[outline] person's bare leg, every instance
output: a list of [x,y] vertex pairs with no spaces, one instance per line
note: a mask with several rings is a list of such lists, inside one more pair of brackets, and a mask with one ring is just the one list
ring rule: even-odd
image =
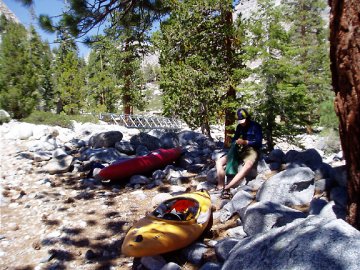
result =
[[227,158],[228,157],[224,156],[220,158],[216,161],[216,162],[217,181],[218,181],[217,187],[218,189],[222,189],[224,188],[225,174],[224,166],[227,162]]
[[235,186],[240,183],[241,180],[249,173],[253,166],[255,162],[253,161],[246,161],[240,170],[234,177],[225,187],[225,189],[233,188]]

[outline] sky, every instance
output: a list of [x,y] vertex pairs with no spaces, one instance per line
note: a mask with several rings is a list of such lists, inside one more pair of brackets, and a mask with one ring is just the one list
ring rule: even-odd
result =
[[[36,19],[33,20],[29,10],[16,0],[2,0],[9,9],[13,12],[23,25],[27,28],[32,24],[35,26],[36,30],[45,42],[47,40],[52,48],[57,46],[57,44],[53,43],[57,35],[43,31],[40,27]],[[52,16],[60,15],[64,6],[64,0],[34,0],[34,8],[36,16],[38,16],[42,14]],[[79,50],[79,55],[82,57],[86,57],[90,50],[88,47],[80,42],[77,43]]]

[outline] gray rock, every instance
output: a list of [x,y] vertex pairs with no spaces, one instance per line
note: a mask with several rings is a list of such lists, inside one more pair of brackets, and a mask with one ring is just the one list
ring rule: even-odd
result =
[[262,186],[258,192],[256,196],[257,201],[268,201],[289,206],[298,205],[305,205],[310,203],[314,194],[314,172],[310,168],[304,167],[297,168],[291,168],[281,172],[275,175],[266,181]]
[[69,155],[67,156],[62,156],[59,158],[54,158],[49,161],[42,169],[50,174],[57,174],[61,173],[68,172],[72,163],[73,159],[73,157]]
[[139,145],[141,145],[145,146],[148,150],[152,151],[161,148],[161,144],[159,139],[153,136],[143,132],[141,132],[141,133],[132,137],[131,136],[130,143],[134,146],[135,150]]
[[202,243],[197,242],[187,247],[182,250],[182,253],[188,261],[196,265],[200,265],[203,261],[203,257],[206,251],[207,251],[207,247],[206,245]]
[[246,183],[246,184],[252,191],[256,191],[261,188],[261,187],[265,181],[266,181],[262,175],[258,175],[256,178]]
[[345,166],[340,166],[333,168],[333,173],[332,177],[336,182],[339,186],[343,187],[347,187],[347,175],[346,166],[344,165]]
[[243,226],[239,226],[229,229],[226,231],[228,236],[231,237],[237,238],[240,239],[245,237],[248,236],[246,232],[244,230]]
[[221,210],[214,213],[214,220],[216,216],[217,217],[218,217],[221,223],[225,223],[227,221],[232,217],[235,212],[227,210],[227,209],[224,208],[222,209]]
[[97,180],[99,179],[91,178],[83,178],[85,179],[81,179],[80,182],[83,186],[93,188],[95,186],[102,185],[101,181]]
[[37,162],[46,161],[50,160],[53,156],[52,152],[48,151],[38,151],[33,154],[33,160]]
[[205,135],[192,131],[185,130],[178,133],[179,141],[179,142],[181,146],[196,145],[202,145],[203,142],[207,140]]
[[330,193],[330,200],[332,200],[338,205],[344,208],[346,208],[347,204],[347,200],[348,196],[347,193],[347,189],[344,187],[336,187],[332,189]]
[[209,182],[201,182],[196,186],[196,190],[210,190],[216,187],[216,185]]
[[170,170],[167,174],[165,178],[165,180],[173,185],[179,185],[183,182],[182,181],[187,179],[186,174],[186,172],[174,170]]
[[[230,216],[230,217],[235,213],[242,213],[254,199],[256,197],[243,189],[238,191],[237,192],[234,196],[223,208],[225,210],[229,212]],[[244,187],[247,188],[249,187]]]
[[242,219],[245,233],[250,236],[257,234],[266,232],[270,230],[275,227],[280,227],[285,225],[297,219],[306,217],[306,214],[288,207],[270,202],[259,202],[249,206],[246,210]]
[[141,260],[141,264],[147,268],[145,269],[152,270],[156,270],[160,269],[166,265],[166,263],[165,259],[161,256],[149,256],[147,257],[142,257]]
[[30,141],[26,144],[28,148],[28,150],[32,152],[51,151],[55,150],[58,146],[56,140],[51,140],[47,141]]
[[269,165],[269,169],[272,171],[280,171],[282,164],[283,163],[275,162],[270,162]]
[[160,170],[157,170],[152,173],[152,177],[154,181],[158,180],[163,181],[161,180],[165,179],[166,175],[164,171]]
[[311,216],[304,220],[300,219],[282,227],[274,229],[264,234],[259,234],[252,237],[248,237],[239,242],[230,252],[230,255],[224,264],[222,269],[227,270],[232,269],[236,270],[245,269],[249,270],[256,269],[336,269],[359,270],[360,242],[360,232],[342,220],[330,220],[315,216]]
[[2,109],[0,111],[0,125],[4,123],[8,123],[11,119],[11,118],[8,112]]
[[54,152],[53,150],[52,157],[55,158],[60,158],[68,155],[65,150],[61,148],[57,148]]
[[329,179],[334,173],[333,169],[330,165],[325,163],[321,163],[321,164],[317,170],[315,172],[316,174],[315,179],[321,179],[325,178]]
[[21,123],[19,126],[16,126],[17,130],[17,139],[24,140],[26,140],[30,138],[33,134],[33,126],[29,124],[25,123]]
[[185,169],[189,172],[192,173],[197,173],[197,174],[201,173],[204,169],[204,168],[206,165],[202,163],[195,163],[197,164],[192,164],[186,167],[182,167]]
[[334,201],[330,201],[329,203],[322,208],[319,214],[319,216],[330,220],[331,219],[340,219],[345,220],[346,214],[346,208],[344,208],[338,205],[336,205]]
[[150,130],[147,134],[157,138],[160,139],[163,135],[167,133],[165,130],[157,129],[153,129],[151,130]]
[[159,193],[157,194],[153,197],[151,202],[151,206],[154,207],[158,205],[164,201],[169,199],[172,198],[172,195],[168,193]]
[[115,147],[118,151],[127,155],[131,155],[135,154],[135,149],[133,145],[130,142],[126,141],[120,141],[115,143]]
[[83,151],[81,155],[80,160],[85,161],[92,161],[102,163],[112,163],[116,161],[125,160],[130,158],[126,155],[122,154],[119,152],[114,148],[106,148],[90,149],[90,148],[84,151]]
[[271,163],[275,162],[280,164],[284,163],[285,159],[285,153],[280,149],[273,149],[269,154],[265,159],[265,160],[267,163]]
[[264,159],[260,159],[257,164],[257,173],[260,174],[265,172],[269,170],[270,170],[269,166],[265,161]]
[[223,262],[227,260],[230,254],[230,251],[242,240],[237,238],[232,238],[228,237],[230,238],[224,238],[224,239],[219,241],[215,246],[215,253],[217,257],[217,259],[221,262]]
[[135,150],[136,157],[137,156],[145,156],[149,154],[150,152],[148,148],[146,146],[142,145],[138,145]]
[[110,147],[114,147],[116,143],[117,142],[121,141],[123,137],[123,134],[119,131],[109,131],[105,132],[99,133],[93,136],[89,139],[89,145],[94,148],[99,148],[106,147],[104,148]]
[[180,146],[179,139],[178,135],[174,132],[170,132],[163,134],[160,138],[160,140],[161,148],[165,148],[166,149],[178,147]]
[[288,165],[288,167],[295,167],[299,166],[304,167],[308,167],[315,171],[320,168],[323,162],[322,163],[322,158],[320,154],[314,149],[307,149],[307,150],[300,152],[293,150],[288,151],[285,156],[285,161]]
[[321,194],[330,190],[332,184],[330,179],[319,179],[314,181],[315,193],[317,194]]
[[160,270],[181,270],[181,266],[180,266],[177,264],[173,262],[170,262],[168,263],[161,268]]
[[212,262],[207,262],[198,269],[200,270],[220,270],[222,266],[221,264]]
[[83,140],[75,138],[72,139],[68,142],[65,143],[65,146],[71,149],[84,147],[86,146],[86,142]]
[[149,184],[151,182],[150,179],[145,176],[141,175],[133,175],[130,179],[130,180],[129,184],[132,185],[138,185],[136,184],[144,185]]
[[316,198],[311,201],[309,211],[309,215],[319,215],[322,210],[328,203],[328,201],[326,199],[322,198]]
[[216,168],[213,168],[211,169],[207,172],[206,177],[207,181],[213,184],[217,184],[218,180],[217,182],[217,172]]
[[189,168],[193,163],[194,165],[194,159],[186,155],[182,155],[182,157],[181,155],[179,159],[178,163],[179,161],[179,166],[180,166],[185,169]]

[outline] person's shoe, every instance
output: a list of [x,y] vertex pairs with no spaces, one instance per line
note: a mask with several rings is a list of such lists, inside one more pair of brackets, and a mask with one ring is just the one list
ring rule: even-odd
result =
[[211,194],[218,194],[222,192],[223,188],[220,188],[216,187],[214,188],[209,190],[208,192]]
[[232,195],[229,189],[223,189],[223,191],[221,193],[221,199],[231,199],[232,197]]

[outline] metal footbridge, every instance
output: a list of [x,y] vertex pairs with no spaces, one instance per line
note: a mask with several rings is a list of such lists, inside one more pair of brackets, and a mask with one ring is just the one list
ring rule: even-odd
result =
[[147,129],[159,129],[174,130],[178,130],[182,128],[182,124],[180,120],[165,117],[150,115],[135,115],[107,113],[99,113],[99,119],[108,122],[112,122],[118,125],[124,126],[128,128]]

